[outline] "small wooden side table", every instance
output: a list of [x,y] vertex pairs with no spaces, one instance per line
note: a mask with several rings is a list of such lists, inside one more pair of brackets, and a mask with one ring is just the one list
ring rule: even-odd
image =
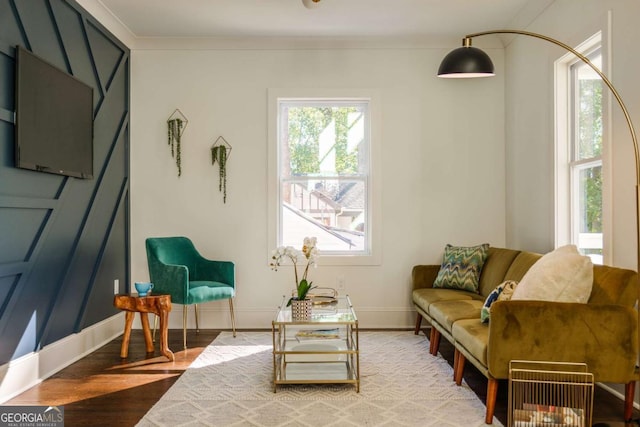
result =
[[128,350],[133,319],[136,312],[140,313],[141,322],[144,334],[147,354],[154,352],[154,347],[149,326],[148,313],[152,313],[158,315],[160,319],[160,353],[171,361],[174,361],[174,354],[168,347],[168,315],[171,310],[171,300],[170,295],[152,295],[141,297],[136,295],[122,294],[114,296],[114,306],[119,309],[126,311],[126,317],[125,326],[121,351],[121,357],[126,358],[128,354]]

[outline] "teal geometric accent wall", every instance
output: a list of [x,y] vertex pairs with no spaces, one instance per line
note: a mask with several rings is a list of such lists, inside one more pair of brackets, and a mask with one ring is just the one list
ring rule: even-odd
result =
[[[75,333],[117,313],[113,306],[114,280],[119,280],[121,293],[127,291],[129,284],[129,111],[130,51],[73,0],[0,0],[0,365]],[[94,179],[79,179],[14,168],[14,70],[17,45],[21,46],[94,88]]]

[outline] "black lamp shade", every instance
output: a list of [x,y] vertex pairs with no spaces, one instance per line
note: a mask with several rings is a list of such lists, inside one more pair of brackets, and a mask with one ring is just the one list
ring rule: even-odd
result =
[[483,50],[470,46],[468,47],[460,47],[450,52],[441,62],[438,72],[438,77],[449,78],[487,77],[495,75],[494,70],[494,66],[489,56]]

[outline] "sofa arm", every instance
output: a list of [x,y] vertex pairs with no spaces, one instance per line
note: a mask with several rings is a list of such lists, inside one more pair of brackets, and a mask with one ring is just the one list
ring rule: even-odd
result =
[[583,362],[587,364],[588,371],[594,374],[595,381],[619,383],[626,383],[636,379],[635,365],[638,352],[637,313],[634,308],[618,305],[607,305],[517,300],[497,302],[491,306],[487,355],[488,371],[494,378],[503,379],[508,378],[509,361],[514,360],[533,360],[567,362]]
[[424,288],[431,288],[437,276],[438,272],[440,268],[440,265],[415,265],[412,270],[412,290]]

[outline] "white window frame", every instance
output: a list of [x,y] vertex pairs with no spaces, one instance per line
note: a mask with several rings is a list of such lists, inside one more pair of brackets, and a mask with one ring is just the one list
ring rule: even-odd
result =
[[[556,247],[571,244],[578,245],[579,227],[577,216],[579,211],[578,187],[579,183],[576,178],[581,170],[598,165],[602,165],[603,186],[602,190],[603,228],[603,263],[607,264],[611,262],[611,229],[610,218],[611,180],[609,163],[610,119],[610,95],[606,87],[603,93],[602,107],[603,117],[603,143],[601,156],[587,159],[573,161],[573,124],[571,103],[575,102],[572,87],[571,66],[582,61],[573,54],[567,53],[555,62],[555,243]],[[602,71],[606,74],[609,62],[602,34],[598,32],[574,49],[586,55],[599,48],[602,56]]]
[[282,102],[311,100],[316,102],[321,100],[367,102],[369,114],[369,140],[367,188],[367,249],[366,253],[333,252],[329,254],[323,254],[319,246],[322,265],[379,265],[381,261],[381,217],[380,154],[380,128],[379,96],[375,90],[355,89],[325,89],[311,88],[307,89],[287,88],[283,89],[269,89],[268,96],[268,244],[267,253],[269,257],[273,249],[280,245],[279,239],[282,222],[280,195],[281,181],[280,177],[278,153],[279,109]]

